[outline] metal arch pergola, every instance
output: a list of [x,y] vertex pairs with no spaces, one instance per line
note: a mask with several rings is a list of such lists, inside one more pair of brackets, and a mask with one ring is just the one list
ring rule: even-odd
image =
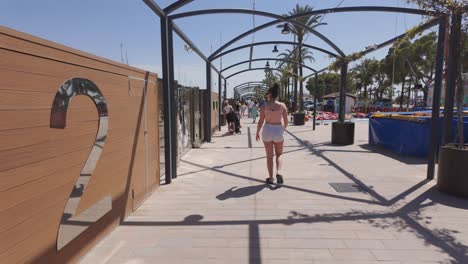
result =
[[[304,64],[299,63],[292,60],[283,59],[275,58],[271,57],[273,58],[263,58],[251,59],[239,62],[231,65],[221,70],[221,72],[223,72],[231,68],[248,62],[261,61],[280,61],[294,64],[303,66],[305,68],[310,70],[314,72],[316,72],[316,70]],[[228,79],[228,77],[225,78]]]
[[[297,46],[300,43],[289,41],[264,41],[262,42],[257,42],[240,46],[220,53],[213,57],[212,59],[214,60],[220,57],[228,54],[232,52],[246,48],[250,48],[255,46],[266,45],[277,44],[281,44]],[[302,46],[311,49],[319,51],[333,57],[338,57],[338,55],[334,53],[316,46],[305,44],[303,42]]]
[[279,68],[260,67],[258,68],[253,68],[241,70],[234,73],[224,78],[228,79],[237,75],[243,73],[251,71],[260,70],[264,70],[279,71]]
[[[224,88],[226,92],[226,79],[219,70],[213,66],[212,61],[230,52],[240,49],[240,47],[229,50],[223,53],[224,50],[243,38],[258,31],[280,23],[285,22],[304,28],[322,40],[336,52],[338,57],[341,61],[341,75],[339,115],[340,122],[344,122],[344,113],[346,90],[346,80],[348,65],[346,54],[330,40],[315,30],[294,20],[304,16],[348,12],[393,12],[436,17],[434,23],[439,23],[439,34],[437,48],[432,117],[430,153],[428,160],[428,179],[433,179],[436,153],[439,133],[438,128],[443,69],[445,33],[447,21],[447,14],[437,14],[418,9],[377,6],[367,6],[332,8],[317,10],[286,17],[277,14],[255,10],[239,9],[209,9],[192,11],[170,15],[176,10],[194,1],[192,0],[179,0],[162,9],[152,0],[142,0],[160,17],[161,25],[161,34],[162,64],[165,111],[168,115],[165,119],[166,171],[166,183],[170,183],[172,178],[177,177],[176,164],[176,144],[175,105],[174,88],[173,31],[194,50],[206,63],[206,80],[207,88],[205,109],[205,138],[207,142],[211,141],[211,71],[212,67],[218,74],[219,82],[218,81],[219,98],[221,102],[221,79],[224,79]],[[258,26],[239,35],[231,40],[207,57],[199,50],[173,21],[177,19],[201,15],[216,14],[224,14],[222,13],[256,15],[273,18],[274,20]],[[395,38],[370,51],[374,51],[399,39]],[[250,63],[252,60],[253,44],[244,47],[250,47]],[[449,66],[449,72],[454,70],[454,66]],[[416,31],[422,31],[421,27]],[[316,78],[318,72],[314,72]],[[254,70],[249,66],[249,70]]]
[[234,88],[232,89],[236,92],[241,92],[248,88],[253,87],[261,87],[267,89],[268,89],[268,87],[265,83],[261,82],[248,82],[237,86]]
[[235,98],[240,97],[241,97],[246,93],[250,92],[252,90],[260,88],[263,92],[266,92],[268,90],[268,86],[263,82],[248,82],[241,84],[233,88],[234,92]]

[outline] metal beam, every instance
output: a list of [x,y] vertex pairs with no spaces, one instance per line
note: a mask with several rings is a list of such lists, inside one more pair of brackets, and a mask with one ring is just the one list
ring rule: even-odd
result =
[[[206,62],[208,62],[207,58],[198,48],[184,33],[172,20],[163,9],[160,8],[154,1],[155,0],[143,0],[144,3],[155,13],[161,18],[164,19],[169,18],[169,21],[171,21],[173,30],[174,30],[179,37],[188,45]],[[211,64],[211,60],[210,62],[211,66],[219,75],[220,72],[215,66]],[[183,2],[187,2],[186,5],[188,0],[186,1],[180,0],[178,4],[179,5],[183,4],[181,3]],[[169,8],[170,6],[166,7]]]
[[[368,49],[361,52],[364,55],[366,55],[380,49],[384,47],[392,44],[398,40],[403,38],[409,33],[404,33],[400,35],[379,44],[374,48]],[[421,25],[417,28],[415,32],[418,33],[430,28],[438,24],[439,24],[440,18],[434,18]]]
[[221,112],[222,106],[222,86],[221,82],[222,82],[221,74],[218,74],[218,128],[220,132],[221,130],[221,126],[222,110]]
[[[281,18],[275,20],[256,27],[243,33],[232,39],[213,53],[210,57],[211,58],[217,55],[228,47],[235,43],[241,39],[249,35],[261,30],[288,20],[290,19],[287,17],[285,18],[281,17]],[[301,23],[293,21],[288,22],[304,28],[321,39],[331,47],[341,56],[345,56],[344,52],[336,46],[333,42],[317,31],[312,28],[305,25]]]
[[428,161],[427,179],[433,179],[435,172],[435,166],[436,156],[438,152],[439,132],[439,127],[440,105],[442,85],[443,71],[444,58],[445,40],[447,20],[445,16],[440,19],[439,25],[436,60],[435,71],[435,75],[433,96],[432,113],[431,124],[430,145]]
[[153,0],[143,0],[144,3],[155,13],[161,18],[164,18],[166,16],[164,10],[159,7]]
[[[384,47],[392,44],[400,39],[404,38],[409,33],[404,33],[391,39],[376,45],[374,48],[367,49],[363,51],[359,52],[364,56],[371,53]],[[441,18],[437,17],[432,19],[425,23],[419,26],[413,33],[418,33],[430,28],[440,23]],[[311,75],[307,76],[305,77],[310,77]]]
[[[327,71],[328,69],[328,67],[324,68],[316,72],[317,73],[321,73]],[[315,74],[315,73],[312,73],[304,77],[304,80],[311,77],[311,76]]]
[[249,59],[250,57],[249,62],[249,69],[253,68],[252,67],[253,50],[253,46],[250,46],[250,54]]
[[193,2],[193,0],[179,0],[171,4],[165,8],[164,7],[164,11],[166,14],[167,15],[184,6],[185,5],[191,3],[189,2]]
[[241,92],[252,88],[253,87],[263,87],[267,88],[267,86],[266,85],[256,84],[248,84],[250,85],[243,86],[235,89],[234,91],[239,92]]
[[238,85],[233,88],[234,89],[239,86],[246,84],[255,83],[263,83],[263,81],[248,81],[250,82],[245,82]]
[[168,33],[167,23],[169,21],[162,16],[160,20],[161,30],[161,44],[162,66],[163,83],[164,117],[164,131],[165,165],[165,183],[169,185],[172,181],[173,172],[172,174],[172,152],[176,149],[172,145],[172,139],[173,133],[171,133],[171,123],[175,121],[171,119],[171,105],[173,101],[170,96],[171,85],[172,85],[169,81],[169,65],[170,65],[168,57],[168,44],[167,37],[168,39],[167,31]]
[[318,74],[317,72],[313,73],[315,74],[314,91],[314,104],[313,121],[313,129],[315,132],[316,127],[316,123],[317,105],[317,99],[318,81]]
[[236,92],[241,93],[247,91],[245,90],[250,90],[254,88],[268,89],[268,87],[267,86],[257,85],[252,85],[248,86],[240,87],[240,88],[235,90]]
[[347,84],[347,76],[348,64],[344,61],[341,66],[341,71],[340,78],[341,76],[340,87],[340,94],[339,99],[340,97],[339,106],[339,115],[338,119],[340,123],[344,123],[345,121],[345,110],[346,104]]
[[213,70],[217,73],[219,74],[221,73],[208,59],[197,47],[183,32],[177,25],[173,24],[173,27],[176,34],[185,42],[189,45],[192,49],[196,53],[206,62],[210,62],[210,65]]
[[169,66],[168,70],[169,76],[168,74],[169,92],[169,101],[171,102],[170,107],[171,111],[169,113],[170,118],[171,122],[171,134],[172,132],[171,141],[171,147],[172,149],[171,154],[172,164],[171,162],[172,171],[172,179],[177,178],[177,171],[178,143],[177,136],[173,136],[177,134],[177,105],[176,92],[178,88],[178,83],[175,82],[174,69],[174,64],[173,41],[173,24],[171,20],[167,20],[167,35],[168,55]]
[[275,68],[269,68],[264,67],[260,68],[255,68],[243,70],[237,72],[230,75],[225,78],[228,79],[232,77],[241,73],[248,72],[246,71],[262,70],[267,70],[265,69],[279,71],[279,69]]
[[240,87],[234,90],[237,94],[242,94],[255,89],[259,88],[264,91],[268,90],[269,88],[268,86],[264,85],[258,85],[252,84],[254,85],[243,86],[245,87]]
[[291,19],[301,18],[301,17],[318,15],[323,14],[337,13],[348,12],[391,12],[411,14],[419,15],[436,16],[436,13],[419,9],[403,8],[398,7],[376,6],[356,6],[354,7],[344,7],[321,9],[311,11],[298,14],[288,17],[283,17],[279,15],[263,11],[247,9],[210,9],[198,10],[190,11],[173,15],[172,14],[172,18],[176,19],[202,15],[213,14],[233,13],[244,14],[253,14],[261,16],[277,18],[276,17]]
[[[452,13],[451,18],[450,32],[448,53],[447,64],[447,74],[445,94],[444,113],[443,126],[442,131],[442,145],[448,144],[452,139],[452,131],[454,111],[454,101],[456,88],[457,76],[459,58],[462,51],[458,49],[463,47],[457,43],[460,41],[460,32],[454,29],[457,25],[462,23],[462,14]],[[459,107],[464,107],[462,106],[456,106]]]
[[248,87],[244,87],[235,91],[233,91],[237,94],[244,94],[250,91],[252,91],[258,88],[259,88],[263,91],[267,91],[269,88],[270,87],[262,86],[246,86]]
[[[291,60],[287,60],[278,58],[256,58],[258,59],[253,59],[247,60],[233,64],[227,67],[220,71],[222,72],[231,68],[248,62],[261,61],[271,61],[269,60],[276,61],[284,61],[290,63],[296,64],[298,65],[302,65],[303,67],[312,71],[315,72],[315,69],[314,69],[310,67]],[[248,68],[251,69],[251,67]]]
[[253,85],[254,86],[249,86],[241,88],[236,90],[236,92],[241,93],[246,92],[244,91],[252,90],[258,88],[262,88],[260,89],[265,90],[269,88],[267,86],[263,86]]
[[227,99],[227,81],[228,80],[224,79],[224,93],[223,94],[225,99]]
[[436,16],[437,14],[428,11],[416,9],[393,7],[371,6],[360,6],[358,7],[346,7],[315,10],[287,17],[285,17],[272,13],[262,11],[245,9],[214,9],[198,10],[172,15],[171,18],[176,19],[194,16],[210,14],[235,13],[246,14],[253,14],[266,17],[275,18],[276,20],[259,26],[240,35],[236,38],[230,41],[213,53],[209,58],[212,59],[212,57],[241,38],[267,27],[281,22],[286,21],[292,24],[308,29],[313,34],[320,38],[337,51],[343,58],[345,55],[333,42],[313,29],[305,25],[305,24],[294,21],[294,19],[312,15],[346,12],[392,12],[422,15]]
[[[298,45],[298,43],[290,41],[262,41],[264,42],[260,42],[243,45],[226,51],[219,54],[213,57],[213,61],[214,60],[220,57],[228,54],[235,51],[253,46],[266,45],[275,44],[296,45]],[[302,44],[304,48],[305,47],[319,51],[333,57],[338,57],[338,55],[334,53],[316,46],[306,44]]]
[[211,80],[211,64],[210,62],[206,62],[206,78],[205,103],[206,103],[204,108],[205,112],[205,141],[207,142],[211,142],[211,109],[212,105],[211,96],[212,87]]

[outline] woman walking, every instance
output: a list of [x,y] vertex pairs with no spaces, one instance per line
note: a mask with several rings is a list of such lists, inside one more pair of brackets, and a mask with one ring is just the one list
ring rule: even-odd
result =
[[256,123],[256,121],[258,114],[258,106],[256,102],[254,100],[253,104],[254,103],[251,109],[251,115],[253,119],[253,123]]
[[242,103],[241,108],[241,118],[245,118],[245,114],[247,107],[248,106],[244,103]]
[[235,129],[234,122],[235,121],[233,116],[234,112],[234,110],[227,100],[226,100],[224,104],[223,111],[224,117],[227,122],[228,127],[228,131],[233,134]]
[[[267,165],[269,176],[265,181],[269,184],[273,184],[274,180],[273,175],[273,158],[274,152],[276,157],[276,166],[277,170],[276,177],[278,185],[284,182],[281,172],[282,164],[283,142],[284,144],[283,134],[288,124],[286,106],[282,103],[278,102],[277,99],[279,92],[279,86],[276,84],[271,87],[267,93],[267,100],[260,111],[260,118],[257,126],[256,139],[258,142],[260,139],[260,130],[262,130],[262,135],[261,137],[263,141],[266,153],[267,161]],[[265,125],[262,127],[265,122]]]

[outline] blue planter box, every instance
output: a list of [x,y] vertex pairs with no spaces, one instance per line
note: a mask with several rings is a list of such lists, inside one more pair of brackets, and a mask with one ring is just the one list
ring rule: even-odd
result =
[[[430,142],[431,117],[421,117],[416,121],[412,121],[384,118],[370,118],[369,123],[369,144],[381,146],[391,150],[402,155],[418,157],[428,157]],[[464,133],[465,143],[468,143],[468,117],[464,117]],[[456,134],[457,119],[453,120],[452,138],[454,139]],[[443,118],[439,118],[439,146],[441,141],[441,135]]]

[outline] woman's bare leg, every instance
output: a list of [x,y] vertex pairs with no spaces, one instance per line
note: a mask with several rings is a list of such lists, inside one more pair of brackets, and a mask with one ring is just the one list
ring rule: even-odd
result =
[[282,175],[281,172],[283,162],[282,159],[283,147],[284,141],[280,141],[282,142],[275,142],[273,143],[274,145],[276,159],[276,163],[277,173],[278,174]]
[[273,142],[265,142],[264,140],[265,152],[266,150],[267,165],[269,176],[270,179],[273,180]]

